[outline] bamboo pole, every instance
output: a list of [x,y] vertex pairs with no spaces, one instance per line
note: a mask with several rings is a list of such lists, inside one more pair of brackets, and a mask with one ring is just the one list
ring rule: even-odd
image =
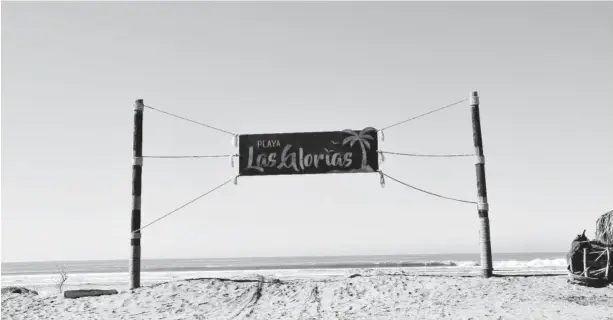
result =
[[609,279],[609,271],[611,267],[610,262],[611,264],[610,249],[609,247],[606,248],[607,254],[607,261],[605,273],[605,277],[608,281]]
[[479,97],[476,91],[470,95],[470,101],[472,118],[473,136],[475,151],[477,156],[476,171],[478,199],[478,212],[480,223],[480,241],[481,263],[481,276],[487,278],[491,277],[493,271],[489,220],[486,181],[484,164],[485,166],[479,108]]
[[584,248],[583,251],[583,273],[586,277],[588,276],[587,271],[587,248]]
[[141,246],[141,234],[140,230],[141,220],[141,203],[142,181],[142,167],[143,163],[142,152],[143,128],[143,119],[144,103],[142,99],[135,101],[134,110],[134,124],[133,147],[132,182],[132,200],[131,223],[131,257],[129,266],[130,282],[130,288],[133,289],[140,287]]

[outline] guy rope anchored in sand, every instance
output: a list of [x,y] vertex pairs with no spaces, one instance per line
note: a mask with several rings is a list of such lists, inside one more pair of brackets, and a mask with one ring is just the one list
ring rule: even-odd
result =
[[[470,97],[379,129],[368,127],[358,130],[347,129],[337,131],[259,134],[238,134],[165,111],[145,105],[142,99],[136,100],[134,111],[132,202],[130,278],[130,288],[140,288],[141,234],[143,229],[163,219],[231,182],[237,183],[239,176],[289,175],[343,173],[379,173],[381,186],[385,187],[385,177],[415,190],[447,200],[476,205],[480,222],[481,275],[486,278],[491,277],[493,272],[486,182],[485,175],[485,165],[479,107],[479,97],[477,92],[472,92]],[[165,158],[169,159],[188,158],[228,158],[234,168],[234,158],[238,158],[239,174],[166,214],[141,227],[141,199],[143,158]],[[385,138],[384,131],[397,126],[466,102],[469,101],[472,123],[475,152],[467,154],[423,154],[387,151],[379,150],[379,134],[383,142]],[[378,165],[385,160],[385,154],[416,157],[476,157],[477,201],[462,200],[421,189],[393,177],[383,172]],[[146,108],[226,134],[231,135],[234,147],[239,149],[237,154],[169,156],[144,156],[142,148],[143,132],[143,113]]]

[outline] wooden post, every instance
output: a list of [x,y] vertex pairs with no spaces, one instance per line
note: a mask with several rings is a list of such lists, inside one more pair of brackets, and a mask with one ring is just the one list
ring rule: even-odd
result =
[[483,150],[482,135],[480,122],[479,103],[478,93],[475,90],[470,97],[470,101],[472,117],[473,137],[475,152],[477,157],[476,172],[478,199],[478,212],[480,223],[480,244],[481,266],[481,276],[487,278],[491,277],[493,272],[489,222],[488,211],[487,191],[486,186],[485,169],[484,167],[485,163]]
[[142,167],[143,163],[142,152],[143,128],[143,119],[144,103],[142,99],[135,101],[134,110],[134,124],[133,147],[132,182],[132,201],[131,224],[131,258],[129,266],[130,280],[130,289],[134,289],[140,287],[141,243],[141,235],[140,231],[141,219],[141,202],[142,180]]

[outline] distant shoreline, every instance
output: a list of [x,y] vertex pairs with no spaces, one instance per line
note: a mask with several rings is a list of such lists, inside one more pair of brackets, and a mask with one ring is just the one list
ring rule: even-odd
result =
[[[303,264],[281,265],[262,265],[240,266],[220,266],[206,267],[202,266],[192,267],[176,267],[142,268],[140,272],[176,272],[199,271],[234,271],[267,270],[290,270],[333,269],[370,268],[376,269],[381,268],[403,267],[407,268],[416,267],[458,267],[458,264],[454,262],[433,262],[429,263],[415,262],[382,262],[380,263],[333,263]],[[49,272],[37,271],[25,271],[21,272],[9,273],[2,272],[2,275],[36,275],[49,274]],[[123,270],[116,270],[104,269],[94,273],[114,273],[121,272]],[[71,273],[93,273],[91,270],[67,270]],[[128,271],[127,263],[123,273]],[[474,265],[476,268],[478,265]]]

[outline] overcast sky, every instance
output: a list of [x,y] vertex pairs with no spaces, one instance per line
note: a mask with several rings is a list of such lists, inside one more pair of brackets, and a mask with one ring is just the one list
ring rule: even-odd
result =
[[[597,217],[613,207],[613,3],[546,2],[397,3],[2,3],[2,261],[118,259],[129,258],[133,101],[142,97],[146,104],[237,133],[261,133],[378,128],[468,97],[472,90],[479,90],[491,220],[492,248],[495,252],[566,251],[573,237],[585,229],[592,238]],[[477,206],[453,202],[422,194],[389,180],[382,189],[377,174],[241,177],[237,186],[230,184],[143,231],[143,258],[225,257],[479,252]],[[237,174],[227,158],[192,160],[144,159],[142,217],[144,225]],[[470,107],[466,103],[386,131],[381,150],[422,153],[468,153],[473,152]],[[424,159],[389,155],[382,165],[383,172],[415,186],[456,198],[476,201],[474,158]],[[236,153],[231,136],[145,109],[144,155],[192,155]]]

